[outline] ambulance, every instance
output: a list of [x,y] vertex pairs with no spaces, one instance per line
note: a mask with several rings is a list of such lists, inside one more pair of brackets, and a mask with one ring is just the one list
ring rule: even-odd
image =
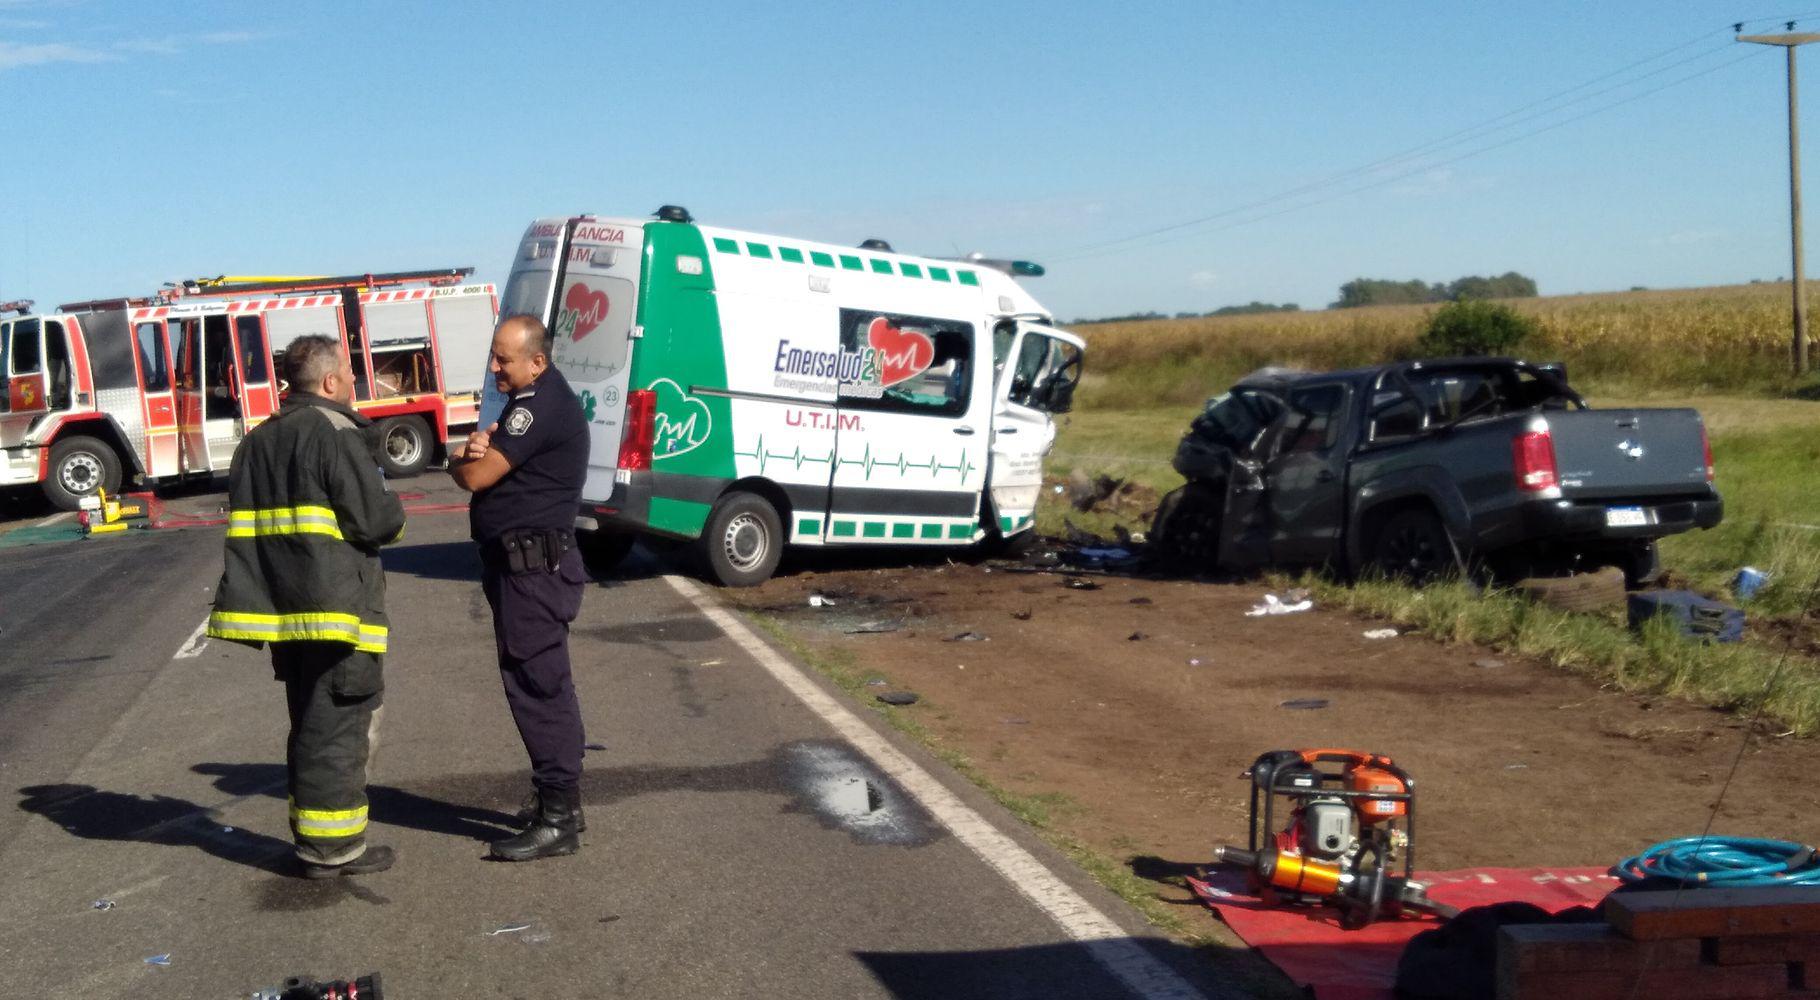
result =
[[522,237],[500,305],[500,315],[528,314],[545,320],[554,335],[553,361],[578,393],[592,430],[590,461],[578,524],[581,548],[596,567],[621,559],[637,534],[695,544],[710,577],[725,586],[750,586],[770,577],[785,546],[953,546],[1005,544],[1032,530],[1044,459],[1055,439],[1054,415],[1068,411],[1084,358],[1083,340],[1063,330],[1012,275],[1040,275],[1043,269],[1027,262],[911,257],[875,240],[855,248],[698,225],[682,207],[666,206],[651,220],[583,216],[535,220]]
[[37,485],[55,506],[74,510],[87,498],[137,480],[147,485],[224,475],[240,438],[276,411],[284,390],[276,361],[293,339],[306,334],[326,334],[344,345],[355,371],[355,408],[375,421],[376,459],[389,476],[407,476],[420,471],[475,426],[496,305],[493,285],[465,282],[471,267],[342,277],[275,277],[244,280],[209,279],[175,284],[154,297],[69,303],[51,314],[0,317],[0,487]]

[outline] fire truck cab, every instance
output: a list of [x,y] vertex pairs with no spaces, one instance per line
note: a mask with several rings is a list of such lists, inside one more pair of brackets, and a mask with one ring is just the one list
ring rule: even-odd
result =
[[86,496],[139,479],[147,485],[225,474],[240,438],[276,411],[284,391],[278,363],[286,346],[304,334],[325,334],[341,342],[355,368],[355,408],[374,420],[376,459],[389,476],[412,475],[445,455],[449,439],[473,429],[485,373],[484,360],[498,305],[492,284],[459,284],[472,269],[328,278],[188,282],[151,299],[73,303],[52,314],[0,320],[0,487],[38,484],[54,506],[74,510]]

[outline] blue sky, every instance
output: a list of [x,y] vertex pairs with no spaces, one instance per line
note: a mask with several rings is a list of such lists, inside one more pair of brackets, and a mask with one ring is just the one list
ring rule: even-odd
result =
[[[534,216],[582,211],[636,217],[677,202],[706,222],[844,244],[881,236],[906,252],[1024,256],[1050,265],[1031,289],[1061,317],[1205,310],[1256,299],[1322,307],[1354,276],[1448,280],[1466,273],[1525,272],[1548,293],[1726,283],[1788,275],[1785,72],[1781,50],[1732,43],[1730,24],[1820,31],[1820,2],[1443,4],[1001,3],[387,4],[108,3],[77,0],[0,0],[0,207],[0,298],[70,299],[146,292],[165,281],[216,273],[342,273],[467,264],[500,281],[522,227]],[[1820,108],[1820,46],[1802,55],[1810,110]],[[1819,110],[1802,137],[1810,181],[1820,179]]]

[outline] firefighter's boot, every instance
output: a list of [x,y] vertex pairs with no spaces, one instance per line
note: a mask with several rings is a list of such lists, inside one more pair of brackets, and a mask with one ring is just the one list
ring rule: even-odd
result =
[[[537,819],[539,812],[540,792],[534,787],[519,808],[513,815],[513,825],[521,830],[527,829],[534,824]],[[578,813],[579,818],[577,832],[585,833],[587,828],[584,815]]]
[[314,880],[369,874],[385,871],[391,867],[395,860],[395,852],[391,847],[382,845],[371,845],[358,857],[351,861],[337,865],[327,865],[310,862],[303,862],[303,877]]
[[530,861],[573,854],[580,848],[583,817],[578,789],[555,790],[541,789],[537,796],[536,817],[525,831],[517,836],[490,844],[490,854],[493,859],[508,861]]

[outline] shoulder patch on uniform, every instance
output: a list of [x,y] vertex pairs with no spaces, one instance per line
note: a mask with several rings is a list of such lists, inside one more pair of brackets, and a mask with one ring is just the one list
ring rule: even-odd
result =
[[331,426],[338,430],[358,430],[357,425],[344,414],[323,408],[314,408],[316,412],[320,413],[327,419]]
[[507,418],[504,429],[507,434],[514,436],[522,436],[532,424],[533,418],[532,412],[528,409],[521,407],[513,411]]

